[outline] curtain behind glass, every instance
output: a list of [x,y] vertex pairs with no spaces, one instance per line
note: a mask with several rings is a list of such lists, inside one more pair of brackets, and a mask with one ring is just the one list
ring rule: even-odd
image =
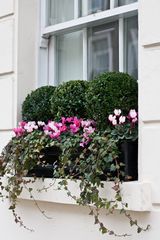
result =
[[119,4],[117,5],[121,6],[129,4],[136,2],[138,1],[136,0],[119,0]]
[[80,16],[84,16],[95,13],[99,12],[104,11],[110,8],[110,0],[80,0]]
[[89,72],[88,70],[89,79],[92,79],[97,75],[103,72],[108,71],[118,71],[119,66],[118,68],[119,63],[118,62],[119,57],[118,51],[119,53],[118,40],[118,24],[119,23],[115,22],[113,23],[107,24],[103,26],[93,27],[95,28],[90,28],[89,33],[88,31],[89,36],[88,41],[88,55],[89,57],[88,62]]
[[70,33],[58,36],[57,39],[57,75],[58,83],[67,82],[65,81],[74,80],[83,79],[83,33],[82,31],[78,31],[76,32]]
[[135,17],[131,17],[125,20],[125,50],[126,48],[125,59],[126,71],[131,75],[138,79],[138,18],[136,15]]
[[71,20],[74,18],[74,0],[50,0],[48,5],[49,15],[49,25],[52,25],[60,23]]

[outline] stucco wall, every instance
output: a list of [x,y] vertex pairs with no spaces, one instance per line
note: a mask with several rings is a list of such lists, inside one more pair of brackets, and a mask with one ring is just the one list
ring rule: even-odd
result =
[[160,66],[159,68],[160,60],[160,30],[158,27],[158,23],[160,20],[160,16],[159,12],[160,6],[160,1],[156,0],[151,1],[140,0],[139,19],[140,34],[139,45],[139,111],[141,128],[140,129],[140,146],[139,144],[140,152],[139,159],[140,169],[139,167],[140,180],[144,181],[149,180],[152,185],[152,200],[153,204],[156,204],[156,208],[160,203],[160,190],[159,192],[160,185],[159,172],[160,162],[159,147],[160,125],[160,96],[159,92],[160,86]]
[[[159,173],[160,161],[159,146],[160,124],[160,96],[159,92],[160,86],[160,39],[160,28],[157,26],[160,21],[160,16],[159,12],[160,6],[160,0],[155,0],[149,1],[143,0],[139,0],[139,26],[140,30],[139,49],[139,111],[140,117],[139,162],[139,181],[145,181],[150,182],[152,191],[152,211],[143,213],[132,212],[142,225],[151,224],[151,231],[138,235],[134,233],[129,239],[153,240],[159,240],[160,236],[159,226],[160,218],[160,187]],[[0,0],[0,100],[0,109],[1,113],[0,124],[0,150],[6,143],[11,135],[11,130],[17,123],[20,118],[20,110],[22,102],[27,93],[36,86],[37,66],[37,51],[38,43],[37,39],[38,33],[38,4],[40,0]],[[54,219],[51,220],[45,219],[36,207],[33,201],[21,200],[18,207],[18,211],[24,220],[25,224],[34,228],[35,232],[31,233],[15,224],[11,213],[7,210],[8,204],[7,202],[0,204],[0,214],[1,238],[7,240],[15,239],[18,240],[40,240],[44,239],[69,240],[78,240],[82,239],[89,240],[118,239],[118,238],[102,236],[94,225],[92,216],[88,216],[88,210],[87,208],[70,205],[39,202],[42,209],[46,210],[46,213]],[[110,226],[118,231],[132,233],[134,229],[130,229],[127,221],[117,213],[108,220],[103,212],[103,218]],[[137,200],[135,195],[133,202]]]
[[12,128],[14,124],[14,112],[15,108],[14,93],[14,86],[15,82],[14,67],[15,62],[14,59],[14,40],[15,42],[14,23],[15,19],[14,12],[14,5],[13,0],[9,0],[5,1],[1,1],[0,4],[0,60],[0,110],[1,114],[0,127],[0,149],[2,149],[3,145],[7,142],[11,135],[10,131]]

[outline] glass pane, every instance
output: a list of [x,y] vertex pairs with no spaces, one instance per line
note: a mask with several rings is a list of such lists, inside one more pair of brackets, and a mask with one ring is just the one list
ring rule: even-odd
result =
[[136,16],[134,17],[132,17],[125,20],[125,41],[126,45],[125,50],[126,48],[125,59],[126,71],[137,79],[138,79],[138,17]]
[[52,25],[60,23],[71,20],[74,18],[74,0],[48,0],[48,24],[51,25]]
[[118,53],[118,24],[119,23],[115,22],[114,23],[103,25],[105,26],[100,26],[89,29],[88,48],[88,57],[89,55],[88,63],[89,69],[88,74],[89,79],[92,79],[97,75],[105,71],[118,71],[118,58],[119,60]]
[[70,80],[74,80],[83,79],[83,33],[82,31],[78,31],[76,32],[70,33],[58,36],[57,39],[57,62],[56,60],[57,66],[57,75],[58,83],[65,82]]
[[136,0],[119,0],[119,4],[117,5],[121,6],[129,4],[136,2],[138,1]]
[[99,12],[104,11],[110,8],[110,1],[108,0],[81,0],[80,3],[80,16],[84,16],[95,13]]

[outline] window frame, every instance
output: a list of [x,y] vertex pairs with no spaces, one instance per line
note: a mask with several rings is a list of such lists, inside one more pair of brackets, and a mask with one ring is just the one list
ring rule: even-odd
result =
[[[39,73],[40,84],[39,82],[38,85],[44,85],[48,84],[53,85],[57,85],[56,76],[56,36],[60,34],[67,33],[73,31],[79,30],[83,30],[83,79],[88,81],[88,69],[87,65],[88,61],[87,56],[87,27],[95,26],[95,23],[99,25],[118,20],[119,28],[119,71],[125,71],[124,62],[124,52],[123,48],[124,44],[124,18],[130,17],[138,15],[138,0],[137,2],[122,6],[118,6],[118,0],[110,0],[110,9],[85,16],[81,17],[78,17],[79,12],[78,9],[78,0],[74,0],[75,4],[75,10],[74,19],[66,22],[56,24],[56,25],[47,26],[47,0],[41,0],[41,11],[40,16],[41,14],[40,28],[40,54],[39,52],[40,62],[39,67],[41,74],[43,71],[43,76]],[[42,50],[44,54],[41,54]],[[46,59],[47,61],[47,67],[46,64]]]

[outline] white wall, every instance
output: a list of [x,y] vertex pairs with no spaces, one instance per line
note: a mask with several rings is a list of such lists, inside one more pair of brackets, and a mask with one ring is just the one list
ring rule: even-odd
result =
[[38,38],[38,14],[39,0],[17,0],[17,35],[16,33],[17,39],[17,94],[17,108],[18,120],[22,119],[21,118],[20,111],[21,113],[21,105],[28,93],[35,89],[36,85],[37,67],[36,69],[37,64],[37,60]]
[[[160,193],[159,189],[160,183],[159,177],[160,161],[159,147],[160,125],[160,96],[159,92],[160,86],[160,29],[158,26],[160,19],[159,8],[160,10],[160,0],[155,0],[149,1],[143,0],[139,0],[139,25],[140,29],[139,50],[139,103],[140,125],[139,156],[139,181],[146,181],[151,183],[152,191],[152,211],[144,213],[133,213],[142,225],[151,224],[151,230],[146,233],[138,234],[134,233],[129,239],[138,240],[159,240],[160,236],[159,230],[160,214]],[[38,26],[38,4],[40,0],[0,0],[0,100],[0,109],[1,113],[0,124],[0,149],[6,144],[11,134],[11,130],[20,118],[20,112],[21,104],[26,95],[30,90],[35,88],[36,82],[36,66]],[[93,223],[92,217],[88,216],[88,212],[87,208],[70,205],[39,202],[42,209],[45,209],[49,216],[53,216],[52,220],[45,219],[36,208],[33,201],[20,200],[18,210],[26,225],[34,228],[35,232],[31,233],[19,227],[14,222],[11,213],[7,210],[8,203],[6,202],[1,204],[0,209],[1,238],[7,240],[15,239],[18,240],[42,240],[46,238],[61,240],[78,240],[82,239],[89,240],[118,239],[118,238],[102,236]],[[132,232],[127,221],[118,214],[108,219],[103,213],[103,218],[113,228],[121,232]],[[136,201],[136,197],[132,201]]]
[[11,129],[13,128],[14,124],[14,112],[15,108],[14,89],[15,80],[14,63],[14,43],[15,39],[14,26],[15,17],[14,16],[14,4],[13,0],[9,0],[3,1],[1,0],[0,3],[0,59],[0,110],[1,114],[0,125],[0,150],[2,149],[5,143],[7,143],[11,135]]
[[160,121],[160,95],[159,93],[160,85],[160,28],[158,27],[158,23],[160,20],[160,16],[159,12],[160,6],[160,1],[156,0],[152,0],[152,4],[150,1],[141,0],[140,3],[139,19],[140,33],[140,37],[139,41],[140,45],[139,50],[139,108],[141,128],[140,141],[140,176],[141,180],[149,180],[152,185],[152,201],[156,206],[160,204],[160,193],[159,189],[160,183],[159,175],[160,159],[159,151]]

